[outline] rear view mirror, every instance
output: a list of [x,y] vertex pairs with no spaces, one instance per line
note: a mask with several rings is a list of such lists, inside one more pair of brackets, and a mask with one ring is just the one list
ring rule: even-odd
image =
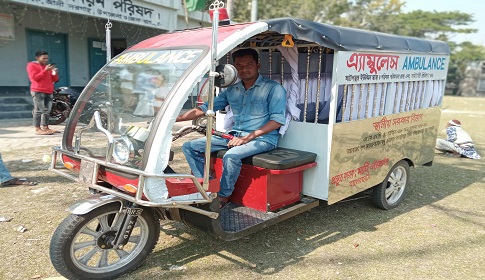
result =
[[235,67],[233,65],[229,64],[220,64],[222,65],[217,65],[215,70],[219,73],[219,75],[215,77],[215,86],[222,88],[224,88],[234,84],[236,82],[237,78],[237,71]]

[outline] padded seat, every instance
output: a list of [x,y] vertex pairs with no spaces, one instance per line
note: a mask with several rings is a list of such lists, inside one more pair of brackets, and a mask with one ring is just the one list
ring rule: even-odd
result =
[[[277,148],[268,152],[263,153],[244,158],[242,161],[244,165],[245,164],[256,166],[267,169],[274,170],[282,170],[289,169],[310,163],[315,162],[317,154],[309,152],[277,147]],[[212,154],[221,159],[228,150],[221,150]]]

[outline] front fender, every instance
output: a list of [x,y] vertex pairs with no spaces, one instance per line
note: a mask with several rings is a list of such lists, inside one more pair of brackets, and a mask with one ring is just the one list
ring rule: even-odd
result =
[[112,195],[102,194],[97,194],[85,199],[81,200],[75,203],[68,208],[68,211],[72,213],[72,214],[81,215],[85,214],[97,208],[107,204],[114,203],[120,203],[120,211],[123,204],[123,199]]

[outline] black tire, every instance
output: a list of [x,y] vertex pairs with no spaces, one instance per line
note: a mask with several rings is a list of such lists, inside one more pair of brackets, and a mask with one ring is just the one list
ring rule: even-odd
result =
[[409,181],[409,165],[406,161],[402,160],[394,165],[389,172],[385,179],[381,184],[374,186],[373,191],[373,200],[375,205],[379,208],[387,210],[394,208],[399,205],[402,201],[404,197],[407,188],[406,188]]
[[69,116],[71,109],[70,105],[67,102],[58,100],[60,101],[55,101],[52,106],[49,119],[49,125],[56,125],[60,124],[66,120]]
[[70,214],[56,229],[50,243],[50,258],[55,269],[63,276],[69,279],[112,279],[136,269],[153,250],[158,240],[160,232],[160,225],[159,220],[154,211],[146,207],[138,218],[128,244],[122,249],[111,248],[103,242],[107,236],[113,236],[118,228],[117,221],[123,218],[124,213],[119,213],[119,203],[112,203],[95,209],[83,215]]

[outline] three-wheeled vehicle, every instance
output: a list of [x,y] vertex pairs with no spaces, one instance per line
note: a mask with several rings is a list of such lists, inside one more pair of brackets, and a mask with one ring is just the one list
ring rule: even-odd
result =
[[[432,164],[449,57],[449,47],[442,42],[371,32],[288,18],[248,23],[218,26],[215,19],[212,27],[163,34],[140,42],[107,63],[88,84],[74,107],[63,135],[62,146],[53,148],[51,170],[73,180],[86,184],[93,195],[69,207],[70,214],[59,226],[51,239],[50,256],[54,267],[66,278],[95,279],[114,278],[138,267],[153,249],[159,237],[161,219],[176,220],[214,235],[226,241],[237,239],[315,207],[323,200],[330,204],[371,188],[373,200],[378,207],[385,209],[396,207],[401,201],[408,186],[410,167]],[[241,48],[254,48],[260,53],[261,75],[280,82],[287,91],[287,124],[279,130],[281,137],[275,150],[245,159],[231,201],[226,207],[219,209],[217,196],[224,152],[206,153],[205,178],[195,178],[186,167],[171,163],[172,159],[184,159],[174,140],[182,142],[192,131],[203,132],[209,143],[212,133],[225,137],[224,128],[230,126],[230,110],[213,112],[213,95],[235,80],[235,69],[229,66],[231,52]],[[175,122],[177,116],[188,106],[196,106],[200,100],[207,100],[209,107],[205,119],[184,125]],[[91,103],[101,104],[89,122],[80,121],[80,117]]]

